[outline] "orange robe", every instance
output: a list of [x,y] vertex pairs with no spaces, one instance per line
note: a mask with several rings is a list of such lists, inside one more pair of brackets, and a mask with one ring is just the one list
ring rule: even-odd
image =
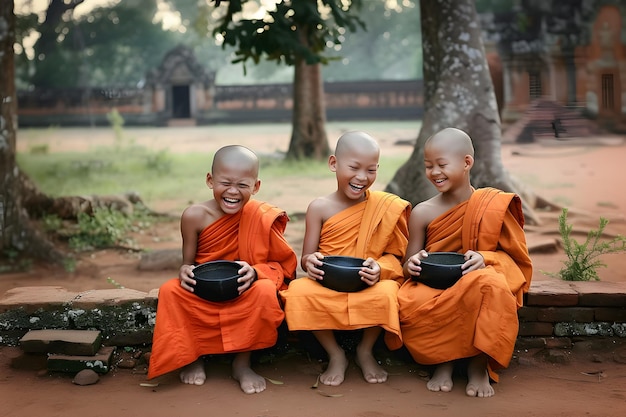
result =
[[408,241],[408,219],[410,215],[410,203],[392,194],[381,192],[369,192],[366,200],[331,217],[323,224],[318,250],[325,255],[340,255],[364,258],[373,257],[381,267],[380,281],[374,285],[358,292],[348,293],[333,291],[308,278],[300,278],[291,282],[288,290],[279,292],[284,302],[287,323],[290,330],[351,330],[379,326],[400,336],[398,313],[397,291],[403,279],[402,262]]
[[232,301],[222,302],[208,302],[182,288],[178,278],[170,280],[160,287],[148,378],[153,378],[190,364],[202,355],[249,351],[270,347],[277,342],[277,329],[285,317],[278,300],[277,291],[286,288],[286,282],[294,277],[298,258],[282,235],[289,220],[285,212],[269,204],[251,199],[239,213],[223,216],[205,228],[199,236],[196,258],[197,264],[213,260],[244,260],[255,268],[258,278],[249,289]]
[[[532,275],[532,267],[523,230],[524,219],[519,196],[490,188],[475,190],[469,200],[456,206],[432,221],[427,228],[425,249],[429,252],[446,251],[464,253],[468,250],[479,251],[484,258],[487,267],[464,275],[454,286],[444,290],[438,290],[408,279],[398,292],[401,326],[404,343],[416,362],[423,364],[438,364],[457,359],[471,357],[483,353],[489,356],[490,376],[497,381],[496,369],[508,366],[518,334],[518,322],[517,309],[522,306],[523,293],[528,291]],[[386,334],[386,341],[389,348],[396,349],[403,343],[398,339]]]

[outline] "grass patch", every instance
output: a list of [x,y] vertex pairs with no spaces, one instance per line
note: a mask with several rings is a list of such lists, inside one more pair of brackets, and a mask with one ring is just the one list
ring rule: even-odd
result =
[[[155,201],[164,200],[175,200],[181,202],[181,208],[194,201],[199,201],[209,198],[210,194],[205,183],[205,177],[213,157],[213,153],[171,153],[166,150],[154,151],[144,147],[133,145],[120,150],[113,148],[101,148],[79,153],[25,153],[17,155],[19,166],[48,194],[52,196],[85,195],[105,195],[120,194],[130,191],[137,192],[148,205]],[[329,171],[327,161],[289,161],[262,155],[260,176],[265,187],[280,187],[280,179],[333,179],[333,173]],[[405,157],[381,157],[377,184],[386,184],[405,161]]]

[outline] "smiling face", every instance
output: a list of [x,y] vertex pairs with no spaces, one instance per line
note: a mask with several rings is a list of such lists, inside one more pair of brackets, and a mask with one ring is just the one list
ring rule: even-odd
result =
[[213,196],[220,210],[227,214],[233,214],[238,212],[260,188],[260,181],[258,178],[258,160],[255,154],[247,148],[238,146],[228,146],[219,150],[215,155],[211,172],[208,173],[206,181],[208,186],[213,190]]
[[338,188],[338,194],[345,197],[350,200],[359,200],[364,198],[365,192],[375,181],[377,176],[379,157],[379,148],[377,143],[368,135],[362,132],[350,132],[345,134],[339,139],[335,153],[329,159],[329,166],[331,170],[336,173]]
[[424,149],[424,161],[427,178],[431,181],[438,191],[442,193],[453,191],[470,185],[469,177],[469,173],[474,161],[473,155],[474,153],[470,138],[463,132],[457,129],[444,129],[427,140]]

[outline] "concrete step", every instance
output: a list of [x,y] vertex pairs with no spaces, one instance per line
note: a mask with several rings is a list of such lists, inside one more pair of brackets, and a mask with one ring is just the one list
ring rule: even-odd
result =
[[94,355],[101,347],[101,332],[94,330],[73,330],[51,329],[46,329],[42,330],[30,330],[19,341],[21,347],[24,352],[31,353],[60,353],[68,355]]
[[107,373],[111,368],[113,356],[116,348],[113,346],[104,346],[94,355],[87,356],[56,354],[49,354],[47,361],[47,370],[53,372],[61,372],[76,373],[85,369],[90,369],[98,373],[103,374]]

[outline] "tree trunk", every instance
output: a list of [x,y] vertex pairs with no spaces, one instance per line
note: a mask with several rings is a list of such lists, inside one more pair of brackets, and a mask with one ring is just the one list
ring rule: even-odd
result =
[[52,244],[34,228],[23,207],[20,179],[20,174],[16,164],[16,142],[17,114],[16,95],[14,78],[15,74],[14,65],[15,20],[13,0],[0,1],[0,256],[15,251],[34,257],[55,262],[62,262],[65,258]]
[[325,159],[329,154],[329,148],[325,125],[326,117],[325,113],[323,85],[320,64],[307,64],[303,58],[299,58],[294,67],[293,102],[292,124],[293,130],[286,158],[293,159],[311,158],[319,160]]
[[524,197],[527,192],[521,189],[504,169],[501,159],[501,127],[495,95],[473,0],[420,1],[423,51],[424,101],[425,111],[422,126],[413,151],[409,159],[396,173],[386,189],[416,204],[431,197],[437,192],[425,175],[423,159],[423,145],[426,139],[443,128],[455,127],[466,131],[472,139],[475,149],[475,163],[471,174],[472,184],[476,187],[490,186],[523,195],[525,216],[530,223],[538,223],[537,215]]

